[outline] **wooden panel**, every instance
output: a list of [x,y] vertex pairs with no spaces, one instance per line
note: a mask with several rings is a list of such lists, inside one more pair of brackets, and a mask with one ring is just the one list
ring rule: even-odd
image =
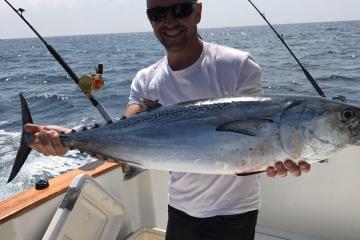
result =
[[49,188],[42,190],[36,190],[33,188],[27,190],[3,201],[0,201],[0,224],[1,224],[34,208],[42,203],[47,201],[65,192],[70,184],[73,178],[78,175],[84,173],[88,174],[95,177],[120,166],[120,164],[112,163],[101,161],[96,161],[85,165],[81,168],[70,171],[62,175],[52,179],[49,179]]

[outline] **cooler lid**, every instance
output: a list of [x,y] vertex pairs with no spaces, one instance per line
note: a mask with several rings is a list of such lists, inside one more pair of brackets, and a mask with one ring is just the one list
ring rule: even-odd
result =
[[125,215],[124,209],[117,199],[109,193],[93,178],[89,175],[85,174],[81,174],[74,178],[68,189],[49,226],[43,238],[44,239],[59,239],[76,240],[81,239],[93,240],[103,239],[110,240],[116,238],[123,224]]

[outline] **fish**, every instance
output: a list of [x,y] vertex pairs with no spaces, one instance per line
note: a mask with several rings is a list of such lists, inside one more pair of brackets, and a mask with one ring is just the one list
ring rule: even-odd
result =
[[[110,124],[98,125],[69,133],[60,134],[60,139],[63,145],[72,149],[76,149],[103,160],[109,160],[124,164],[124,179],[129,180],[147,169],[155,169],[174,172],[184,172],[204,174],[219,174],[244,176],[264,172],[269,166],[273,166],[276,162],[290,159],[297,163],[304,161],[311,164],[327,159],[339,151],[352,145],[359,145],[360,139],[360,111],[358,107],[320,97],[296,95],[264,95],[254,96],[242,96],[196,100],[168,106],[162,106],[126,119],[120,120]],[[31,150],[28,146],[31,135],[23,130],[20,145],[9,179],[10,182],[16,176]],[[33,122],[28,106],[24,97],[20,94],[23,125]]]

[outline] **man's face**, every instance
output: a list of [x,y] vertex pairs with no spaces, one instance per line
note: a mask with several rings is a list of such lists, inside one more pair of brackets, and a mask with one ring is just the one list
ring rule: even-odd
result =
[[[201,4],[196,4],[194,11],[190,16],[183,18],[175,18],[171,13],[171,11],[168,12],[166,17],[163,21],[157,22],[149,19],[153,28],[155,34],[159,41],[163,44],[167,51],[180,51],[184,49],[193,41],[197,38],[197,25],[201,19],[201,12],[202,8]],[[188,3],[193,1],[191,0],[147,0],[147,4],[148,8],[159,7],[164,7],[171,6],[178,3]]]

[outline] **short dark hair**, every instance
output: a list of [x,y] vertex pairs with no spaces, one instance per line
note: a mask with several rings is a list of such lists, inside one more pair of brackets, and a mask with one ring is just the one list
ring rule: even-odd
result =
[[[148,0],[146,0],[147,8],[149,8],[149,5]],[[192,0],[192,2],[197,3],[199,1],[197,0]]]

